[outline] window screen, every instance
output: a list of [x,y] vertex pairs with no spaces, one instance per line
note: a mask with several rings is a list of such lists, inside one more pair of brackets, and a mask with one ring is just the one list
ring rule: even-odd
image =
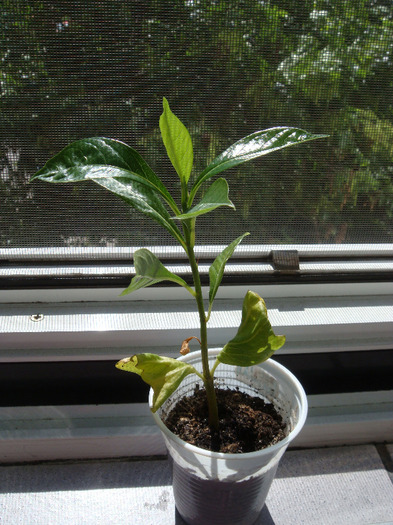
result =
[[195,175],[220,152],[240,138],[254,131],[274,126],[297,126],[314,133],[330,134],[328,139],[311,142],[243,165],[227,173],[231,197],[238,211],[221,208],[199,220],[202,224],[197,244],[224,244],[249,230],[248,244],[295,244],[392,243],[393,179],[393,6],[390,1],[376,0],[276,0],[230,0],[46,1],[4,0],[0,17],[1,36],[0,213],[0,247],[5,248],[67,247],[118,247],[173,244],[173,240],[157,225],[128,209],[122,202],[94,184],[56,185],[27,181],[45,162],[72,141],[89,136],[104,136],[122,140],[140,152],[164,182],[176,191],[178,179],[165,155],[158,128],[163,95],[194,138]]

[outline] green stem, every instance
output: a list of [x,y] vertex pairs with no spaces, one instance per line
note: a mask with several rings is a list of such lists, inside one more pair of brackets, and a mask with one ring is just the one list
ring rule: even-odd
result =
[[201,282],[197,263],[192,242],[194,238],[194,233],[195,221],[191,221],[185,228],[185,236],[188,249],[188,255],[193,277],[195,292],[195,297],[197,304],[200,321],[200,332],[201,352],[204,382],[206,391],[208,406],[208,419],[210,428],[216,432],[218,431],[218,410],[215,390],[214,387],[214,379],[209,367],[208,355],[207,332],[207,321],[204,307]]

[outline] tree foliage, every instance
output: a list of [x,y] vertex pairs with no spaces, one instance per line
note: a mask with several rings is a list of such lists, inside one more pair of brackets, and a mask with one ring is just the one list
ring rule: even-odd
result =
[[[276,126],[294,126],[330,135],[331,139],[280,153],[262,164],[257,161],[233,169],[231,198],[251,232],[249,243],[293,243],[392,242],[393,191],[392,187],[393,87],[393,5],[383,0],[302,0],[240,0],[143,0],[138,2],[52,1],[5,0],[0,14],[1,40],[0,199],[0,244],[5,247],[80,244],[152,245],[170,241],[135,217],[130,214],[97,187],[94,204],[81,215],[74,210],[84,206],[84,189],[30,187],[26,181],[46,160],[74,140],[94,136],[109,136],[126,142],[143,155],[172,191],[180,181],[162,154],[157,123],[164,95],[193,135],[196,173],[230,144],[253,131]],[[244,231],[241,218],[231,232],[221,232],[223,243]],[[232,212],[222,208],[214,214],[217,225]],[[50,226],[56,216],[62,217],[57,230]],[[254,192],[256,180],[264,191]],[[103,216],[99,228],[95,217]]]

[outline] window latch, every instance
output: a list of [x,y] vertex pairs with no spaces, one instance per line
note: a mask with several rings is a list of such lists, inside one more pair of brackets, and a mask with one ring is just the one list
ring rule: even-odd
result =
[[299,254],[297,250],[271,250],[271,259],[274,269],[274,271],[283,274],[291,274],[296,273],[300,270],[299,263]]

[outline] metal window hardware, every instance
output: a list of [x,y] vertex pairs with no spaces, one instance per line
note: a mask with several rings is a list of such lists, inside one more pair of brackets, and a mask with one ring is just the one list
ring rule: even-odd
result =
[[42,314],[32,314],[34,315],[30,315],[30,320],[34,322],[38,322],[43,320],[44,319],[44,315]]
[[275,271],[284,274],[291,274],[299,272],[299,254],[297,250],[271,250],[271,260]]

